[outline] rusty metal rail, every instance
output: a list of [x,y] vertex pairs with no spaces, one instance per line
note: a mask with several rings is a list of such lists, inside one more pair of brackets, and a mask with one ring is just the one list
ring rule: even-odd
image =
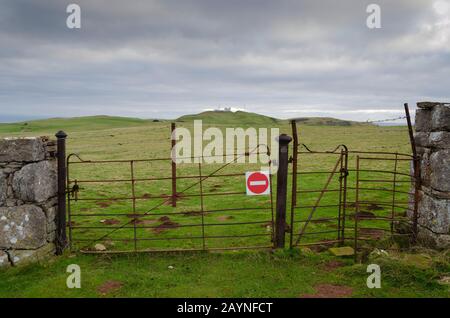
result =
[[[416,161],[414,155],[395,152],[350,150],[343,144],[330,151],[317,151],[299,142],[298,133],[295,121],[291,121],[292,133],[294,138],[292,162],[292,190],[290,224],[290,247],[325,245],[349,245],[354,247],[356,259],[358,252],[366,248],[366,242],[375,242],[382,238],[402,236],[414,238],[414,228],[421,225],[415,224],[417,205],[414,196],[419,182],[417,175],[410,172],[410,163]],[[320,169],[312,169],[306,164],[318,159],[320,155],[321,161],[331,164],[328,170],[322,163]],[[398,224],[405,224],[412,227],[408,233],[399,233],[396,228]],[[311,185],[323,183],[321,187]]]
[[[413,145],[413,155],[394,152],[349,150],[346,145],[340,145],[329,151],[318,151],[300,143],[295,120],[292,124],[293,150],[292,156],[288,159],[290,137],[285,135],[280,136],[279,167],[277,181],[276,218],[272,190],[272,175],[270,175],[270,195],[266,197],[247,197],[243,181],[241,190],[234,185],[246,174],[235,170],[242,168],[255,170],[254,165],[240,163],[238,159],[255,155],[270,155],[267,145],[260,145],[251,151],[233,155],[177,157],[177,160],[192,162],[187,164],[175,162],[172,157],[128,160],[84,160],[75,154],[68,155],[66,162],[68,223],[70,248],[87,253],[112,253],[162,251],[194,251],[284,247],[285,235],[289,233],[289,247],[325,245],[352,245],[355,251],[355,260],[360,251],[368,248],[371,242],[403,236],[409,237],[413,243],[417,236],[418,218],[418,190],[420,186],[420,169]],[[225,158],[225,163],[206,166],[202,161],[206,158]],[[291,180],[290,198],[286,198],[288,176]],[[411,229],[398,231],[398,226],[407,224]],[[156,165],[158,169],[139,168],[144,165]],[[290,215],[286,216],[286,205],[290,199]],[[169,162],[172,169],[158,167]],[[228,167],[232,167],[232,172],[223,171]],[[409,171],[413,162],[414,172]],[[73,169],[79,169],[76,177]],[[293,167],[289,173],[289,163]],[[94,246],[102,242],[100,248]],[[175,130],[172,124],[171,133]]]
[[[274,216],[271,185],[269,196],[247,197],[245,191],[220,191],[213,187],[208,192],[205,188],[205,183],[215,180],[215,185],[222,187],[225,179],[245,177],[245,173],[221,173],[226,167],[236,165],[248,169],[249,165],[236,162],[241,158],[260,154],[271,155],[266,145],[258,145],[254,150],[236,155],[210,173],[205,173],[201,162],[187,165],[197,167],[197,174],[190,173],[184,176],[179,175],[173,169],[171,176],[161,176],[139,177],[137,163],[145,163],[169,161],[173,162],[172,158],[159,158],[128,160],[84,160],[74,153],[67,157],[67,181],[68,191],[67,195],[69,240],[71,249],[87,253],[107,252],[111,253],[186,250],[204,250],[254,248],[271,248],[274,235]],[[114,162],[128,166],[129,178],[94,178],[83,176],[76,178],[73,171],[74,165],[85,165],[81,172],[103,175],[96,165],[103,165],[110,169]],[[153,195],[139,194],[139,188],[150,186],[161,181],[171,182],[172,194],[157,193]],[[224,198],[215,201],[220,203],[208,206],[208,197]],[[121,184],[128,186],[128,194],[122,193],[122,188],[116,186]],[[174,246],[169,242],[181,240],[185,243]],[[177,192],[182,180],[189,183]],[[198,157],[191,156],[180,158],[195,161]],[[96,243],[101,243],[103,251],[95,248]],[[228,228],[226,231],[211,230],[213,228]],[[112,191],[108,191],[107,184],[115,187]],[[216,217],[221,215],[225,218],[218,222]],[[228,200],[228,205],[222,207],[223,200]],[[155,173],[152,169],[143,173]],[[187,218],[193,222],[183,222]],[[210,243],[219,240],[219,244]],[[103,219],[114,216],[114,219]],[[244,181],[241,188],[245,189]],[[176,167],[182,167],[183,162]],[[159,185],[153,185],[153,190]]]

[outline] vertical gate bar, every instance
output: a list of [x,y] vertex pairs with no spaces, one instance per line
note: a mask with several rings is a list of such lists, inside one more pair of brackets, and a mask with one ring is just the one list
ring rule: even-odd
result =
[[135,253],[137,250],[137,232],[136,225],[137,221],[136,214],[136,205],[135,186],[134,167],[134,162],[132,159],[130,162],[131,182],[132,188],[131,186],[132,194],[132,202],[133,220],[134,240],[134,247]]
[[57,138],[57,181],[58,203],[57,227],[56,240],[56,254],[61,256],[67,243],[66,228],[66,172],[66,139],[67,135],[64,131],[60,131],[55,134]]
[[204,215],[204,207],[203,188],[203,183],[202,170],[201,166],[202,164],[200,161],[198,165],[199,169],[199,175],[200,199],[201,206],[202,230],[202,240],[203,250],[206,250],[205,237]]
[[293,246],[294,220],[295,214],[295,209],[297,202],[297,171],[298,149],[298,139],[296,121],[292,119],[291,123],[293,139],[292,170],[292,185],[291,204],[290,229],[290,248],[294,247]]
[[355,263],[357,260],[358,238],[358,221],[360,208],[359,205],[359,178],[360,162],[360,158],[358,154],[357,158],[356,169],[356,182],[355,203],[355,212],[354,239],[354,257]]
[[272,172],[272,168],[271,161],[269,162],[269,166],[270,174],[269,172],[270,192],[271,210],[271,241],[273,245],[275,241],[275,225],[274,212],[273,195],[273,191]]
[[414,199],[413,222],[413,232],[412,243],[415,244],[417,240],[418,230],[418,206],[420,194],[419,192],[421,187],[421,177],[419,157],[417,154],[412,125],[410,116],[408,103],[405,103],[404,105],[408,127],[409,134],[413,155],[414,182]]
[[337,240],[341,242],[340,244],[342,244],[341,237],[341,219],[343,190],[343,168],[344,164],[343,151],[341,148],[340,161],[340,166],[339,185],[339,198],[338,217],[338,236]]
[[174,122],[172,122],[171,125],[171,151],[172,157],[171,155],[172,160],[171,164],[172,174],[172,207],[176,207],[177,186],[176,171],[175,150],[176,141],[175,138],[175,134],[176,126]]
[[315,212],[319,206],[322,199],[324,195],[327,190],[330,183],[340,163],[341,158],[338,158],[335,165],[333,169],[328,177],[326,182],[320,193],[318,198],[317,198],[315,203],[311,210],[311,211],[303,225],[303,226],[295,243],[295,245],[297,245],[305,232],[307,227],[313,216]]
[[[72,242],[72,230],[71,211],[71,195],[70,191],[67,191],[67,215],[68,219],[69,237],[69,243],[68,241],[69,246],[69,250],[71,253],[73,249]],[[70,187],[70,177],[69,170],[70,172],[69,165],[69,159],[67,158],[66,162],[66,166],[67,172],[66,170],[67,181],[66,179],[67,189],[71,188]]]
[[396,189],[396,185],[397,167],[398,155],[396,152],[395,157],[394,165],[393,184],[392,202],[391,215],[391,225],[390,223],[391,231],[391,235],[393,235],[394,229],[394,215],[395,209]]
[[345,147],[344,158],[344,173],[343,188],[342,217],[341,232],[342,230],[341,237],[342,242],[345,242],[345,232],[346,218],[347,198],[347,187],[348,167],[348,151],[347,147]]
[[278,167],[277,176],[277,191],[276,214],[275,248],[284,248],[285,246],[286,215],[287,185],[288,161],[288,154],[289,150],[288,146],[292,138],[285,134],[281,134],[278,139],[279,145]]

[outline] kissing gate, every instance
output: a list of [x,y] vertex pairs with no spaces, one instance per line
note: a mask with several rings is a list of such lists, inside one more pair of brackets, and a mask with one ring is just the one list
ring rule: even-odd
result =
[[[224,164],[187,163],[177,164],[170,157],[162,158],[123,160],[88,160],[76,154],[64,155],[65,134],[58,133],[59,194],[60,206],[57,244],[59,253],[67,244],[71,250],[87,253],[111,253],[255,249],[260,248],[307,247],[320,250],[335,246],[352,246],[356,253],[396,239],[397,243],[415,241],[417,230],[417,208],[418,174],[416,155],[385,152],[369,152],[348,149],[344,144],[328,151],[316,151],[299,142],[296,124],[294,120],[291,124],[293,138],[286,135],[280,135],[278,161],[273,164],[279,165],[275,181],[271,174],[269,180],[270,185],[266,195],[249,196],[246,192],[246,172],[260,170],[257,164],[241,163],[239,159],[255,154],[270,156],[269,146],[261,145],[228,159]],[[410,172],[410,164],[414,162],[414,176]],[[274,200],[273,188],[277,188]]]

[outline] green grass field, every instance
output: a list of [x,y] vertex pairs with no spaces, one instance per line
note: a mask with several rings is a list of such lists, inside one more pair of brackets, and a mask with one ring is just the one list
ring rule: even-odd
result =
[[[95,297],[99,296],[144,297],[296,297],[323,292],[327,296],[333,296],[331,289],[342,287],[348,297],[448,297],[448,286],[438,284],[438,280],[450,272],[448,255],[434,254],[425,268],[405,262],[404,252],[390,251],[390,257],[376,261],[382,263],[383,288],[376,290],[366,288],[366,264],[354,264],[353,259],[334,258],[326,249],[279,251],[274,254],[266,250],[233,251],[236,247],[271,246],[272,218],[270,196],[246,197],[244,172],[261,168],[258,164],[231,164],[215,174],[240,174],[232,177],[210,177],[202,182],[203,191],[210,194],[204,198],[203,209],[211,211],[203,214],[182,212],[200,211],[201,207],[198,179],[178,179],[178,191],[183,192],[176,208],[172,208],[167,197],[171,192],[170,180],[136,181],[134,185],[136,200],[129,199],[133,190],[131,182],[82,182],[89,180],[129,180],[131,176],[131,162],[116,163],[70,164],[69,178],[79,184],[78,201],[70,201],[72,229],[73,252],[38,265],[15,268],[0,272],[0,296],[5,297]],[[0,137],[50,135],[61,129],[68,133],[67,146],[68,153],[76,153],[84,160],[139,160],[151,158],[168,158],[170,154],[170,122],[99,116],[86,118],[63,119],[0,125]],[[300,142],[317,151],[333,150],[338,144],[345,144],[350,150],[410,153],[410,146],[406,127],[386,127],[315,120],[298,124]],[[204,129],[212,126],[224,129],[228,127],[278,127],[281,133],[291,134],[288,122],[244,113],[228,114],[207,113],[197,117],[182,117],[176,126],[192,129],[192,119],[204,119]],[[337,239],[337,221],[313,222],[318,219],[338,216],[336,206],[317,209],[301,243]],[[104,244],[108,251],[162,249],[232,248],[227,252],[128,254],[118,256],[77,254],[79,248],[92,249],[96,243]],[[298,167],[300,172],[331,171],[337,160],[337,155],[300,154]],[[133,163],[134,179],[170,177],[170,160]],[[83,289],[69,290],[65,285],[65,267],[73,262],[82,267]],[[299,175],[299,190],[323,189],[328,174]],[[365,182],[360,186],[392,189],[392,175],[368,173],[361,173],[360,179],[387,179],[382,183]],[[361,200],[392,201],[392,193],[381,191],[361,191]],[[362,168],[393,171],[393,161],[361,160]],[[378,206],[371,211],[381,216],[402,215],[407,205],[399,203],[397,208]],[[178,176],[195,176],[199,174],[199,164],[180,164],[177,170]],[[298,198],[298,205],[312,206],[319,193],[301,192]],[[354,207],[349,203],[346,236],[351,237],[354,231]],[[382,228],[389,232],[391,223],[384,221],[363,221],[359,226]],[[396,189],[408,193],[410,185],[407,176],[396,180]],[[355,201],[355,175],[350,171],[348,201]],[[337,204],[338,192],[324,194],[321,205]],[[384,248],[400,246],[384,234],[376,239]],[[221,168],[222,164],[202,164],[202,176]],[[295,220],[306,219],[311,208],[295,208]],[[397,170],[409,173],[409,161],[399,161]],[[356,154],[349,154],[349,169],[355,169]],[[328,189],[337,189],[339,181],[335,175]],[[407,194],[399,193],[395,202],[407,201]],[[297,235],[301,224],[296,222],[292,232]],[[133,222],[133,214],[140,214],[139,222]],[[160,227],[168,220],[173,225],[168,228]],[[204,242],[201,238],[203,230],[208,238]],[[233,195],[217,195],[225,192],[237,193]],[[329,233],[315,235],[318,230]],[[134,237],[141,239],[134,246]],[[225,211],[236,207],[239,211]],[[345,245],[353,246],[350,239]],[[273,177],[273,189],[277,185]]]

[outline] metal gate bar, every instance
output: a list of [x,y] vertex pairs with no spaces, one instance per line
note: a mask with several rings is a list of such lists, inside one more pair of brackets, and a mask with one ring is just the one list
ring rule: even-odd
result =
[[[327,189],[340,163],[341,165],[342,163],[342,156],[341,156],[336,163],[327,180],[323,188],[320,192],[319,196],[316,201],[309,215],[300,232],[295,242],[296,246],[299,242],[304,233],[306,228],[310,221],[314,213],[319,205],[322,198],[324,194],[329,189]],[[338,228],[338,233],[340,233],[340,228]],[[340,189],[336,191],[338,191],[341,193]],[[340,214],[339,217],[340,219]]]
[[[69,155],[67,159],[67,167],[76,164],[95,164],[128,163],[130,168],[130,179],[125,178],[96,180],[87,179],[83,180],[71,179],[68,171],[68,210],[69,220],[68,225],[71,244],[77,242],[88,242],[93,243],[107,239],[109,241],[124,241],[128,239],[118,239],[110,236],[116,231],[123,229],[133,229],[132,239],[134,243],[133,252],[148,251],[148,249],[139,249],[137,245],[138,241],[160,241],[185,240],[202,240],[202,246],[201,250],[224,249],[224,247],[206,247],[206,239],[213,239],[247,238],[268,237],[272,243],[274,234],[273,223],[274,218],[272,186],[270,190],[270,204],[266,207],[243,207],[216,209],[206,209],[204,203],[204,197],[239,195],[246,194],[240,191],[218,192],[204,192],[203,182],[210,178],[233,177],[242,177],[243,173],[236,173],[220,174],[220,171],[231,164],[235,163],[239,158],[253,154],[265,154],[270,155],[267,146],[259,145],[255,150],[234,156],[235,158],[209,174],[203,175],[201,162],[198,166],[198,175],[177,176],[177,179],[193,179],[194,183],[178,193],[187,198],[199,197],[200,201],[200,209],[190,209],[182,211],[161,212],[151,213],[172,199],[172,196],[160,195],[149,198],[153,199],[165,199],[145,213],[138,213],[136,207],[136,201],[150,199],[146,196],[137,197],[135,185],[138,181],[170,180],[170,177],[135,178],[135,163],[168,160],[172,158],[139,159],[133,160],[105,160],[85,161],[75,154]],[[107,226],[77,225],[73,224],[73,217],[79,217],[86,218],[100,216],[130,216],[126,211],[111,213],[73,213],[73,202],[111,201],[120,202],[131,199],[132,205],[131,212],[133,216],[132,220],[120,226]],[[159,226],[137,225],[136,221],[146,216],[155,216],[188,215],[197,213],[201,216],[201,224],[178,224],[176,228],[201,227],[201,235],[196,235],[172,237],[137,237],[137,229],[154,229]],[[119,183],[128,181],[131,185],[131,196],[103,197],[80,197],[80,184],[90,184]],[[241,222],[207,223],[204,218],[205,213],[237,213],[247,211],[267,211],[271,214],[269,220]],[[231,235],[207,235],[204,227],[227,226],[236,226],[255,225],[257,224],[270,224],[270,233],[243,233]],[[74,237],[73,230],[106,230],[110,232],[94,239]],[[183,193],[199,185],[199,194]],[[98,252],[85,248],[90,247],[89,243],[80,249],[85,253]],[[229,246],[233,249],[247,248],[250,246]],[[267,147],[266,153],[258,151],[261,146]],[[273,247],[270,243],[259,247],[264,248]],[[175,249],[157,249],[171,251]],[[78,161],[71,161],[74,156]],[[107,251],[111,254],[116,251]],[[259,246],[251,246],[256,249]]]
[[[392,236],[414,236],[415,230],[410,233],[395,233],[395,223],[404,223],[413,224],[413,228],[418,225],[413,216],[412,222],[405,217],[398,217],[397,211],[409,214],[416,215],[417,197],[413,201],[409,196],[417,193],[417,174],[412,176],[408,166],[399,164],[417,161],[414,155],[385,151],[368,151],[350,150],[345,147],[340,152],[334,151],[313,151],[303,144],[305,150],[300,150],[296,124],[292,120],[291,125],[294,138],[294,151],[292,159],[292,187],[291,210],[291,227],[294,228],[294,224],[304,223],[298,239],[294,242],[291,232],[291,247],[300,246],[307,246],[327,244],[337,244],[341,245],[352,240],[355,251],[355,259],[359,250],[366,247],[358,243],[374,240],[370,238],[370,230],[383,232]],[[298,167],[302,164],[302,158],[310,154],[323,155],[334,155],[339,156],[337,163],[340,167],[339,184],[337,188],[329,188],[328,178],[322,189],[298,189],[298,176],[331,175],[336,173],[336,167],[330,170],[312,171],[299,171]],[[311,224],[337,220],[338,235],[336,240],[310,240],[299,245],[300,236],[308,235],[313,236],[324,233],[331,233],[335,231],[313,231],[309,234],[305,229]],[[313,208],[313,213],[318,209],[336,207],[336,216],[324,214],[315,221],[310,213],[306,218],[295,219],[295,208]],[[317,193],[316,204],[302,204],[299,200],[298,193],[310,194]],[[370,205],[381,208],[382,213],[369,218],[361,216],[361,212]],[[320,200],[325,192],[334,192],[339,193],[334,202],[329,200],[322,206]],[[369,223],[369,219],[375,222],[380,221],[390,222],[386,229],[381,224],[368,227],[362,224]],[[347,223],[347,211],[348,207],[354,207],[354,222]],[[383,163],[373,168],[360,166],[363,161],[369,163]],[[355,158],[355,167],[349,168],[349,155]],[[355,179],[355,186],[349,186],[347,175]],[[388,168],[387,164],[391,160],[393,164],[393,169]],[[356,200],[348,200],[349,193],[354,196]],[[361,192],[365,193],[369,197],[363,198]],[[410,183],[413,189],[406,189]],[[382,183],[391,184],[387,188]],[[389,195],[389,199],[385,200],[387,194]],[[410,206],[414,202],[414,209]],[[353,235],[348,233],[353,230]]]

